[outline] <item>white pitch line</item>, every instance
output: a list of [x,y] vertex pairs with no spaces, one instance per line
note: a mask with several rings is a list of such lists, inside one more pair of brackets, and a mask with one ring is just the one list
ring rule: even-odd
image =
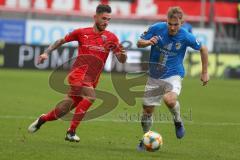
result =
[[36,117],[28,116],[20,116],[6,115],[0,115],[0,119],[36,119]]
[[[188,125],[194,125],[211,126],[240,126],[240,123],[234,122],[202,122],[186,121],[185,120],[185,124]],[[141,121],[134,120],[130,120],[114,119],[108,119],[101,118],[97,119],[93,119],[88,121],[95,122],[109,122],[126,123],[138,123]],[[18,119],[33,120],[37,118],[38,117],[28,116],[21,116],[5,115],[0,115],[0,119],[8,119],[12,120],[14,119]],[[170,124],[173,122],[171,121],[154,121],[154,123]]]

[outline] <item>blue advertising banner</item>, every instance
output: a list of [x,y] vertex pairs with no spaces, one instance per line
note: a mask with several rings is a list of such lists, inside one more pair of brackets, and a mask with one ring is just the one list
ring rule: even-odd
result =
[[[48,45],[52,43],[60,38],[62,38],[67,34],[74,29],[88,27],[93,25],[89,22],[78,22],[60,21],[38,20],[27,20],[26,25],[26,39],[25,43],[27,44],[42,45]],[[126,41],[130,41],[132,44],[132,49],[138,49],[136,45],[136,43],[139,39],[142,33],[147,30],[149,26],[142,24],[127,24],[123,23],[123,24],[112,23],[112,24],[108,26],[107,30],[108,30],[116,34],[120,41],[121,42]],[[213,51],[214,35],[214,31],[213,29],[205,28],[193,28],[193,33],[196,37],[202,44],[206,45],[209,51]],[[79,43],[75,43],[71,45],[76,47]]]
[[26,22],[25,20],[6,19],[0,19],[0,40],[9,43],[16,43],[20,44],[25,42],[25,38]]

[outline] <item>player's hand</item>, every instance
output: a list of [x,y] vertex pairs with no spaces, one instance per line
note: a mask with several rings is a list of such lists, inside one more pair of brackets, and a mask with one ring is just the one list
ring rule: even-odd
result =
[[208,73],[202,73],[201,76],[201,81],[204,83],[202,84],[203,86],[207,85],[208,81],[209,81],[209,77]]
[[38,62],[37,63],[38,65],[43,63],[47,58],[48,60],[48,54],[46,53],[41,54],[38,58]]
[[119,46],[119,50],[120,54],[126,54],[126,51],[124,47],[122,47],[124,46],[120,44]]
[[125,63],[127,59],[127,56],[125,48],[120,44],[119,47],[119,51],[116,55],[117,58],[120,63]]
[[149,40],[149,44],[152,45],[153,45],[157,44],[158,40],[158,38],[159,37],[155,36],[153,37]]

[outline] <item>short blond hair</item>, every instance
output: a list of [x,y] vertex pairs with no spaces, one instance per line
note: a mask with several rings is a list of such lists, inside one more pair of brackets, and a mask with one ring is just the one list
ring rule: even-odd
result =
[[171,18],[176,18],[180,20],[182,21],[180,22],[184,22],[184,13],[181,7],[177,6],[173,7],[170,7],[168,10],[167,16],[169,20]]

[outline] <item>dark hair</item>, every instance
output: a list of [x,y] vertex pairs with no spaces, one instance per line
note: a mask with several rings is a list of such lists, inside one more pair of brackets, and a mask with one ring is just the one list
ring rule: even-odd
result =
[[99,4],[96,9],[96,13],[98,14],[105,13],[103,12],[111,13],[111,11],[112,11],[110,6],[106,4]]

